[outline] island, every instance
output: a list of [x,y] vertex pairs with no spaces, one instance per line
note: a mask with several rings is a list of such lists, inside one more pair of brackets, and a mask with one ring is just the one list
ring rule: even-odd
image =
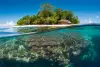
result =
[[32,16],[28,15],[27,15],[18,20],[16,25],[18,26],[19,25],[54,25],[57,24],[55,25],[62,24],[78,24],[79,22],[79,20],[77,16],[75,16],[73,12],[68,10],[64,10],[60,8],[56,8],[50,4],[48,3],[44,4],[42,4],[39,9],[39,12],[35,15],[30,15]]

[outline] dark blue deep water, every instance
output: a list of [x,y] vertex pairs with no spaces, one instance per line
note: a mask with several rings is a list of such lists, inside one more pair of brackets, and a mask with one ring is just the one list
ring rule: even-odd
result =
[[[70,55],[69,59],[71,64],[73,65],[71,66],[64,66],[62,65],[60,66],[59,63],[55,62],[56,61],[51,61],[46,59],[40,58],[37,60],[33,62],[28,62],[18,61],[14,59],[9,59],[6,57],[2,56],[2,54],[4,53],[0,52],[0,67],[96,67],[100,67],[100,25],[98,24],[93,24],[89,25],[82,25],[74,26],[70,27],[62,28],[55,30],[43,32],[32,34],[25,35],[13,36],[5,37],[5,36],[0,38],[0,50],[5,50],[7,47],[4,49],[4,45],[11,43],[10,44],[10,45],[15,43],[13,42],[17,39],[18,39],[18,43],[17,41],[15,42],[19,45],[23,45],[24,44],[20,43],[20,39],[26,40],[24,39],[26,39],[30,36],[38,36],[38,35],[40,36],[55,37],[59,39],[62,38],[63,35],[74,36],[80,38],[82,38],[88,41],[89,41],[90,45],[87,45],[89,46],[85,49],[84,50],[82,49],[80,50],[83,50],[80,55],[74,56]],[[8,34],[12,35],[14,34],[18,34],[18,31],[17,33],[15,32],[0,32],[0,36],[4,35],[8,35]],[[4,30],[3,28],[2,30]],[[14,50],[13,48],[12,50]]]

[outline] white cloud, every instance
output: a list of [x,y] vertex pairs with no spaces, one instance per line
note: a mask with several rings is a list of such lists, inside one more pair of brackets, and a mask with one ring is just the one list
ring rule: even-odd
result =
[[88,22],[88,20],[85,20],[85,22]]
[[89,23],[93,23],[92,19],[90,18],[85,20],[84,19],[84,23],[88,24]]
[[89,19],[89,23],[92,23],[91,19],[90,21]]
[[8,21],[7,20],[6,25],[10,25],[11,26],[15,25],[13,21]]
[[92,21],[90,17],[88,22],[91,23],[92,23]]
[[96,16],[97,20],[98,18],[99,20],[100,16]]

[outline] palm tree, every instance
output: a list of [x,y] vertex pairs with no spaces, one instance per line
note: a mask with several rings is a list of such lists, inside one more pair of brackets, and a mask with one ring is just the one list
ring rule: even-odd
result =
[[30,23],[30,17],[31,16],[27,15],[25,16],[16,23],[19,25],[29,25]]

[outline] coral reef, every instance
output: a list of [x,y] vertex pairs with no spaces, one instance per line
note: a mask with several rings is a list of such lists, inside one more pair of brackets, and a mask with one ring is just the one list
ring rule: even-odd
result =
[[[57,62],[59,65],[63,65],[67,67],[71,67],[72,65],[71,61],[72,61],[71,57],[76,57],[81,55],[84,49],[88,48],[90,46],[90,42],[89,40],[85,40],[83,37],[74,35],[70,34],[72,35],[68,35],[64,33],[62,33],[60,39],[59,37],[49,36],[43,35],[45,36],[38,34],[31,35],[25,36],[27,35],[23,36],[13,37],[6,39],[4,38],[0,39],[0,56],[1,60],[3,58],[13,59],[17,61],[32,62],[33,62],[40,58],[44,58],[44,59]],[[86,57],[85,54],[84,57]]]

